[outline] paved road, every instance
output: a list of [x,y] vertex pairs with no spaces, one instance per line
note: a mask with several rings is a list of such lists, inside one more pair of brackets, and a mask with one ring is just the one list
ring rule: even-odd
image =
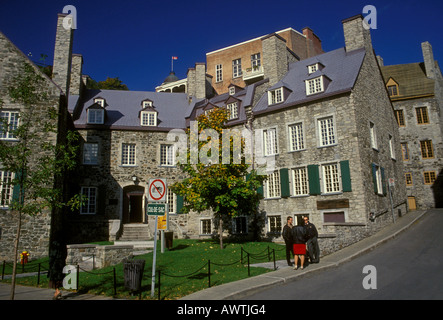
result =
[[[443,299],[443,231],[443,214],[431,210],[425,217],[417,222],[408,230],[401,234],[396,238],[366,254],[337,268],[308,275],[297,280],[250,296],[245,299],[267,300],[336,299],[379,299],[383,300],[394,299]],[[375,270],[363,273],[363,268],[368,265],[374,266]],[[364,289],[363,284],[364,280],[367,285],[376,285],[376,289]],[[368,280],[372,277],[372,282]]]

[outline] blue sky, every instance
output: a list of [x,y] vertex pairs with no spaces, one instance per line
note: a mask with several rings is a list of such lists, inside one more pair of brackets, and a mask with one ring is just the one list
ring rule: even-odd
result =
[[362,13],[364,5],[374,5],[377,11],[377,29],[370,30],[375,52],[384,58],[385,65],[418,62],[422,61],[421,42],[429,41],[433,47],[435,59],[443,65],[443,18],[443,1],[435,0],[370,0],[317,1],[279,0],[266,1],[260,0],[207,0],[157,1],[145,0],[108,1],[88,0],[43,0],[39,1],[19,0],[0,0],[0,30],[25,54],[32,53],[32,59],[38,62],[41,54],[49,55],[46,62],[52,64],[56,27],[57,13],[61,13],[65,5],[74,5],[77,10],[77,29],[74,36],[74,53],[81,53],[84,58],[83,72],[99,82],[107,77],[119,77],[131,90],[154,91],[156,86],[162,83],[170,72],[172,55],[179,58],[174,63],[174,70],[179,78],[185,78],[187,70],[197,62],[205,62],[205,53],[290,27],[299,31],[308,26],[320,37],[325,52],[345,46],[341,20]]

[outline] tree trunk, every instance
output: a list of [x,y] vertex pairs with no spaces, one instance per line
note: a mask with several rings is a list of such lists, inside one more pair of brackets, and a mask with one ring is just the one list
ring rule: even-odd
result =
[[222,215],[220,215],[219,220],[219,231],[220,245],[220,249],[223,249],[223,228],[222,223],[223,225]]
[[18,251],[20,237],[21,229],[21,211],[19,211],[18,214],[18,221],[17,232],[15,241],[14,246],[14,258],[13,265],[12,280],[11,285],[10,300],[14,300],[15,292],[15,286],[17,269]]

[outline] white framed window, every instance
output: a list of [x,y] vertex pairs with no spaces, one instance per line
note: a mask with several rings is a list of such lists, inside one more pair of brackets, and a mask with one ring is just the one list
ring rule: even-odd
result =
[[220,82],[223,81],[223,71],[222,64],[217,64],[216,67],[216,82]]
[[307,168],[305,167],[298,167],[300,168],[295,168],[291,170],[292,172],[292,183],[293,187],[292,194],[295,196],[309,195],[308,184],[308,179]]
[[259,67],[261,66],[261,62],[260,53],[256,53],[251,55],[251,66],[253,71]]
[[175,193],[172,192],[172,190],[168,188],[167,193],[167,199],[169,214],[175,214],[176,212],[176,197]]
[[235,234],[247,234],[248,232],[247,217],[241,216],[239,217],[234,217],[232,220],[232,233]]
[[281,196],[280,185],[280,177],[279,172],[278,170],[268,175],[266,180],[264,182],[265,198],[274,198],[279,197]]
[[235,93],[235,87],[230,87],[229,90],[229,95],[234,95]]
[[394,144],[393,140],[393,136],[391,135],[389,135],[389,146],[390,154],[391,158],[395,160],[396,159],[395,154]]
[[377,165],[374,165],[375,173],[376,186],[377,190],[377,194],[382,195],[383,195],[383,185],[381,167]]
[[94,103],[95,103],[101,106],[102,107],[106,106],[105,105],[105,99],[101,98],[96,98],[95,100],[94,98]]
[[83,164],[93,165],[98,164],[98,143],[84,143],[83,148]]
[[277,138],[277,132],[276,128],[272,128],[264,130],[263,131],[263,142],[264,154],[265,156],[274,155],[278,153]]
[[333,116],[329,116],[327,117],[321,118],[317,120],[318,133],[319,141],[319,147],[334,145],[336,144],[335,130],[334,125],[334,121]]
[[212,233],[212,222],[210,218],[206,219],[201,219],[200,222],[200,234],[204,235],[208,235]]
[[157,124],[157,112],[147,111],[142,111],[141,114],[141,125],[144,126],[156,126]]
[[13,186],[12,182],[14,178],[14,174],[12,172],[6,171],[0,171],[0,196],[1,194],[0,203],[0,207],[5,208],[9,207],[10,202],[11,203],[13,191]]
[[321,165],[322,181],[322,189],[324,194],[340,192],[341,191],[340,182],[339,168],[338,163],[327,163],[329,164],[325,164]]
[[104,122],[104,109],[88,109],[87,114],[88,114],[87,119],[87,123],[90,124],[103,124]]
[[153,104],[152,101],[148,100],[142,102],[142,107],[144,108],[148,107],[152,107]]
[[289,150],[292,151],[297,151],[305,149],[304,142],[303,125],[300,121],[300,123],[292,124],[288,126],[289,142]]
[[377,150],[378,149],[377,138],[376,130],[375,125],[373,122],[370,122],[370,132],[371,146],[372,148]]
[[242,72],[241,59],[237,59],[235,60],[232,61],[233,79],[234,78],[242,76]]
[[309,95],[315,94],[318,93],[325,91],[324,90],[323,76],[318,77],[313,79],[306,80],[306,94]]
[[268,232],[271,233],[281,233],[282,229],[281,216],[279,215],[275,215],[271,216],[268,216]]
[[308,66],[308,73],[310,74],[315,72],[319,69],[318,67],[318,63],[311,65]]
[[234,102],[227,105],[227,108],[229,112],[229,116],[228,120],[230,120],[238,118],[238,106],[237,102]]
[[134,144],[128,144],[124,143],[123,145],[122,143],[122,156],[121,165],[126,166],[134,166],[136,163],[136,145]]
[[8,139],[15,140],[17,139],[14,133],[17,129],[19,125],[19,112],[17,111],[1,111],[0,114],[0,139],[4,139],[6,140]]
[[268,104],[270,105],[279,103],[283,102],[283,89],[282,87],[277,89],[268,91]]
[[160,165],[163,166],[174,166],[175,164],[175,158],[174,145],[165,144],[161,144],[160,147]]
[[81,206],[80,213],[83,214],[94,214],[96,213],[97,205],[97,188],[95,187],[82,187],[81,189],[81,193],[86,199],[83,200]]

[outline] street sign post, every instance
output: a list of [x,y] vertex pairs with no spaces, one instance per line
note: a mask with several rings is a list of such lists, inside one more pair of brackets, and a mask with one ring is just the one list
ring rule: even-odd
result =
[[151,286],[151,297],[154,297],[155,283],[156,262],[157,244],[157,234],[158,230],[162,230],[161,231],[162,253],[164,246],[164,229],[159,227],[159,222],[166,220],[166,229],[168,225],[167,221],[168,217],[167,192],[167,186],[166,179],[162,178],[158,178],[149,180],[148,195],[148,203],[146,211],[147,211],[147,215],[151,215],[155,216],[154,248],[153,257],[152,271]]

